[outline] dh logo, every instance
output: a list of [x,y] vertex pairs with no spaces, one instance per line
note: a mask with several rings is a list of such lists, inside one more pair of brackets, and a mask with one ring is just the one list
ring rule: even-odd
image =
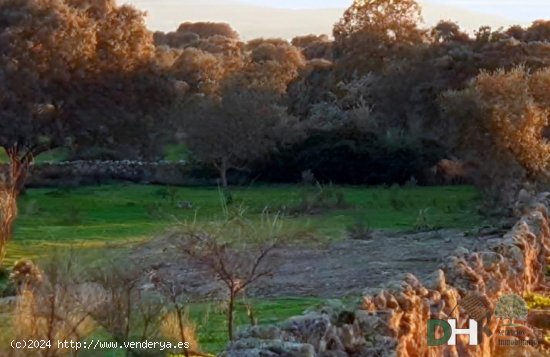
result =
[[[439,346],[445,344],[452,345],[456,345],[456,335],[469,335],[469,345],[474,346],[478,345],[480,340],[483,339],[483,335],[491,337],[492,333],[488,325],[492,315],[489,304],[482,297],[477,294],[468,294],[453,309],[449,315],[459,306],[464,310],[469,317],[468,324],[468,328],[464,329],[457,329],[457,319],[440,320],[436,319],[428,320],[428,329],[427,333],[429,346]],[[436,337],[436,333],[439,326],[443,332],[443,336],[439,338]]]
[[[439,320],[433,319],[428,321],[428,346],[438,346],[446,344],[451,345],[456,345],[456,335],[469,335],[469,346],[478,346],[478,325],[477,321],[473,319],[468,319],[469,327],[466,329],[457,329],[457,319]],[[436,337],[437,327],[441,328],[444,335],[439,338]]]

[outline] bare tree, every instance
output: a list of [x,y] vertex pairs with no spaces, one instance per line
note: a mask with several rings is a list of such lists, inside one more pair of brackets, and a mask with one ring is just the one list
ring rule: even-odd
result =
[[277,218],[271,219],[264,217],[261,223],[254,223],[238,218],[229,220],[220,225],[212,225],[200,227],[194,226],[184,229],[175,245],[185,260],[208,272],[224,286],[227,294],[227,330],[229,341],[234,339],[234,320],[236,299],[250,286],[256,283],[263,278],[271,277],[275,270],[272,259],[273,252],[287,241],[288,236],[283,232],[281,224]]
[[[159,338],[159,328],[162,316],[162,302],[158,295],[152,291],[144,290],[141,282],[144,275],[144,271],[130,261],[118,259],[118,261],[105,264],[103,268],[98,268],[91,273],[89,278],[99,292],[96,303],[90,306],[87,312],[94,320],[100,326],[117,342],[121,344],[132,341],[138,341],[153,340]],[[126,356],[145,356],[152,351],[134,349],[129,345],[126,350]]]

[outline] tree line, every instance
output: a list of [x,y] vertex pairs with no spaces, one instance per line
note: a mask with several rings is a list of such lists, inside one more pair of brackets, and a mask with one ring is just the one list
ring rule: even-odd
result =
[[325,35],[300,36],[288,41],[280,39],[260,39],[244,42],[229,25],[212,23],[184,23],[174,32],[154,34],[155,44],[164,66],[173,78],[186,84],[186,98],[178,103],[174,118],[185,142],[201,161],[209,163],[218,170],[223,183],[227,185],[227,171],[232,169],[273,181],[298,181],[302,172],[309,170],[321,181],[360,184],[404,183],[413,176],[420,180],[426,169],[444,158],[460,159],[472,169],[474,183],[499,201],[510,201],[524,181],[540,183],[547,170],[547,106],[543,89],[548,83],[545,70],[549,63],[550,21],[538,20],[525,28],[517,25],[498,29],[482,26],[473,34],[466,33],[453,21],[441,21],[431,28],[422,27],[421,8],[415,0],[371,0],[354,2],[334,26],[332,39]]

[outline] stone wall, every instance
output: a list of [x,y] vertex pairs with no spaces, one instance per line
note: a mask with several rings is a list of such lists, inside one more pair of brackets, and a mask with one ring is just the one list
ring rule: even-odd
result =
[[[421,281],[407,273],[402,281],[390,282],[384,287],[366,290],[358,309],[329,304],[322,309],[310,312],[277,325],[253,327],[241,332],[236,342],[232,343],[222,355],[226,357],[257,357],[261,356],[310,357],[398,356],[403,357],[429,356],[535,356],[539,353],[531,347],[519,349],[508,347],[499,349],[494,338],[483,338],[479,346],[468,346],[467,336],[459,336],[456,346],[427,347],[427,320],[432,319],[446,319],[450,316],[463,321],[468,318],[459,308],[452,311],[460,299],[468,293],[474,292],[492,308],[500,295],[513,292],[520,294],[540,288],[544,282],[545,265],[550,264],[549,194],[542,194],[532,198],[527,206],[522,207],[523,214],[512,229],[500,238],[487,239],[478,251],[469,251],[464,248],[457,248],[428,279]],[[497,319],[493,318],[490,323],[491,331],[497,330]]]
[[202,178],[195,178],[191,175],[189,166],[184,161],[174,162],[164,161],[152,162],[123,160],[121,161],[75,161],[37,164],[33,166],[27,181],[27,187],[62,186],[76,186],[86,184],[97,184],[115,180],[149,184],[184,185],[192,185],[215,184],[215,179],[209,180]]

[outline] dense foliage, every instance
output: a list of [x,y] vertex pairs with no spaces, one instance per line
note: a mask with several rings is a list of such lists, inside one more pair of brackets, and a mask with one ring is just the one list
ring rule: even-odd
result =
[[58,1],[0,0],[0,144],[9,158],[9,169],[4,171],[0,189],[0,263],[3,259],[5,246],[12,233],[12,224],[17,216],[16,200],[35,156],[47,150],[61,146],[72,146],[75,150],[99,143],[117,150],[128,147],[150,153],[163,128],[159,123],[159,110],[177,97],[174,87],[157,69],[154,61],[155,49],[152,36],[145,26],[144,14],[130,6],[117,6],[114,0],[92,1]]
[[[475,172],[474,181],[491,193],[505,181],[512,197],[520,185],[518,179],[540,179],[547,167],[542,167],[545,138],[539,134],[546,125],[546,104],[533,96],[521,99],[524,109],[509,108],[520,97],[519,89],[502,94],[502,102],[511,99],[496,112],[495,108],[499,95],[495,90],[507,77],[517,77],[520,71],[525,75],[549,65],[548,21],[537,21],[527,28],[516,26],[495,31],[483,25],[472,37],[452,21],[442,21],[432,28],[422,28],[421,7],[413,0],[360,0],[353,3],[334,27],[334,39],[317,35],[299,36],[289,42],[281,39],[259,39],[243,42],[228,25],[211,23],[183,24],[176,32],[155,34],[157,52],[162,53],[168,71],[188,85],[187,101],[177,109],[176,130],[199,159],[207,157],[208,146],[187,134],[213,129],[219,134],[210,146],[213,150],[224,141],[230,142],[237,138],[242,145],[236,145],[234,152],[239,152],[240,172],[247,171],[250,178],[287,182],[300,180],[303,172],[309,171],[320,181],[346,183],[404,183],[412,178],[419,183],[438,182],[434,176],[451,167],[454,173]],[[278,120],[289,127],[285,131],[267,133],[259,129],[244,139],[238,135],[222,134],[231,121],[230,114],[218,116],[222,127],[206,124],[207,120],[193,120],[192,99],[198,95],[222,103],[228,87],[250,98],[249,102],[256,103],[255,93],[269,91],[282,97],[286,106],[286,117]],[[505,115],[509,109],[517,114],[529,116],[519,129],[495,125],[481,129],[477,114],[502,117],[501,124],[513,121]],[[247,124],[265,128],[263,119],[243,101],[242,109],[252,114]],[[517,143],[508,153],[500,143],[512,135]],[[540,79],[536,84],[543,89],[542,71],[532,76]],[[466,91],[473,96],[471,106],[464,102]],[[525,101],[539,101],[536,109]],[[493,113],[488,115],[486,105],[493,105]],[[486,162],[499,162],[492,170]],[[534,140],[523,140],[528,131]],[[503,160],[505,155],[514,156],[516,160]],[[266,122],[270,122],[273,115],[265,115]],[[440,159],[451,159],[438,166]],[[474,140],[487,135],[489,140]],[[495,175],[504,181],[496,184]],[[481,101],[485,103],[484,109],[478,108]],[[524,66],[521,70],[514,69],[520,64]],[[195,129],[188,126],[195,122]],[[462,149],[468,148],[473,155]]]

